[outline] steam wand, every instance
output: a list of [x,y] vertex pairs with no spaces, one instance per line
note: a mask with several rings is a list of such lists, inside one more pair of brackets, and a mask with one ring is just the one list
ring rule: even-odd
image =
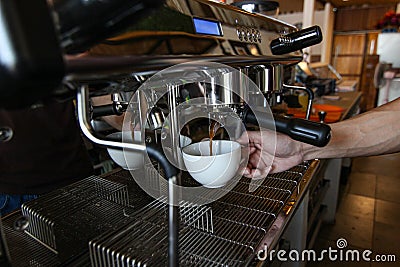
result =
[[298,86],[283,84],[283,87],[290,89],[300,90],[305,91],[308,95],[308,102],[306,111],[306,115],[305,119],[308,120],[310,119],[310,117],[312,109],[312,103],[314,99],[314,94],[312,90],[310,88],[306,87]]

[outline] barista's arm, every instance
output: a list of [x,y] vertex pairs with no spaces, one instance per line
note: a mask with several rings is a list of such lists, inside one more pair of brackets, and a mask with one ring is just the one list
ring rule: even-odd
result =
[[[341,122],[330,124],[332,131],[332,138],[328,145],[322,148],[295,141],[283,134],[277,133],[277,139],[276,148],[267,141],[272,139],[274,133],[268,130],[261,132],[249,132],[241,137],[238,141],[243,144],[247,144],[247,139],[250,148],[250,152],[248,165],[244,172],[244,176],[257,178],[264,177],[269,172],[274,173],[286,170],[300,163],[305,160],[309,160],[317,158],[333,158],[348,157],[367,156],[400,152],[400,98],[396,100],[350,119]],[[268,166],[272,160],[272,166]]]
[[400,151],[400,98],[394,101],[348,120],[336,123],[330,125],[332,129],[332,137],[330,142],[325,148],[319,148],[304,144],[302,144],[302,151],[305,159],[324,158],[354,157],[361,156],[367,156],[392,153]]

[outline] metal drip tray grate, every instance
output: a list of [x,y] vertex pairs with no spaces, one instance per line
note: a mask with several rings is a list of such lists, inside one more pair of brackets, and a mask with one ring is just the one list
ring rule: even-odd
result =
[[[156,201],[133,215],[136,221],[115,231],[111,231],[90,241],[90,255],[92,266],[104,267],[109,266],[160,266],[160,259],[167,259],[168,242],[167,205]],[[242,262],[253,255],[255,247],[265,234],[263,230],[218,218],[213,218],[212,214],[208,212],[210,208],[194,206],[191,208],[180,209],[181,220],[179,245],[181,266],[189,266],[202,263],[207,265],[221,261],[220,254],[228,247],[236,250],[227,253],[241,257],[235,260],[231,256],[227,259],[230,263],[237,261]],[[197,227],[199,221],[212,223],[212,228]],[[193,219],[187,222],[186,218],[189,213]]]
[[[152,200],[137,186],[127,171],[123,170],[109,174],[105,179],[94,176],[77,183],[44,196],[24,206],[24,214],[32,218],[29,228],[29,234],[15,231],[12,226],[17,215],[6,218],[4,224],[10,250],[15,266],[36,266],[40,267],[55,266],[161,266],[166,265],[168,246],[168,208],[165,203]],[[290,199],[292,193],[296,191],[301,180],[308,167],[307,162],[286,172],[268,176],[254,192],[249,192],[249,179],[242,178],[235,187],[223,197],[207,205],[199,206],[181,202],[180,211],[179,258],[180,266],[247,266],[252,264],[257,249],[280,213]]]
[[[166,199],[160,199],[152,202],[137,212],[130,215],[133,219],[131,223],[120,228],[116,231],[110,231],[93,239],[89,243],[89,250],[92,266],[106,267],[111,266],[159,266],[161,261],[167,258],[168,244],[168,222],[167,218],[168,206],[164,203]],[[211,224],[213,220],[210,208],[197,206],[182,202],[180,206],[180,218],[182,234],[190,227],[202,232],[214,232]]]
[[38,243],[35,239],[31,238],[24,233],[14,230],[13,225],[13,221],[18,217],[11,216],[4,220],[3,227],[4,225],[4,232],[7,240],[13,266],[18,267],[30,266],[35,267],[58,266],[62,263],[60,261],[56,256],[51,250],[45,248],[42,244]]
[[183,266],[246,266],[249,259],[252,259],[254,252],[253,248],[236,242],[232,242],[232,240],[222,238],[218,236],[209,234],[199,231],[189,231],[181,238],[180,251],[180,264]]
[[87,240],[109,229],[114,227],[127,220],[123,209],[127,209],[129,204],[127,186],[109,181],[99,177],[93,176],[83,180],[22,205],[22,214],[28,218],[30,222],[26,230],[29,234],[50,248],[62,258],[67,258],[80,253],[87,247]]
[[[179,237],[179,260],[181,266],[245,266],[252,262],[258,247],[276,218],[292,195],[307,169],[307,165],[302,165],[293,170],[268,177],[254,192],[249,192],[249,181],[244,179],[222,198],[204,207],[208,208],[206,212],[199,213],[193,217],[190,224],[185,214],[196,214],[191,208],[190,204],[184,209],[180,210],[181,221]],[[92,266],[102,267],[109,266],[159,266],[166,264],[166,260],[159,261],[167,258],[168,242],[167,205],[158,202],[154,202],[133,215],[135,223],[110,232],[91,241],[90,250]],[[201,221],[207,223],[201,227],[194,227]]]

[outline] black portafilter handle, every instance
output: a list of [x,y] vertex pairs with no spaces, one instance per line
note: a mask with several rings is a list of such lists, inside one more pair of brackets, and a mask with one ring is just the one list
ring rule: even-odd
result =
[[250,123],[268,129],[276,129],[277,132],[283,133],[287,135],[293,139],[301,142],[313,145],[318,147],[322,147],[326,146],[329,142],[331,137],[331,129],[329,125],[324,124],[298,118],[289,118],[287,117],[274,115],[274,119],[265,116],[265,111],[261,111],[251,110],[250,108],[246,108],[243,113],[243,118],[242,118],[245,123]]
[[270,47],[272,54],[276,55],[280,55],[293,52],[319,43],[322,41],[323,37],[320,27],[316,25],[305,29],[288,34],[275,39],[270,42]]
[[108,105],[95,106],[93,107],[92,114],[92,118],[96,118],[105,116],[116,115],[122,115],[122,113],[118,112],[119,111],[115,109],[115,105],[111,104],[106,104]]

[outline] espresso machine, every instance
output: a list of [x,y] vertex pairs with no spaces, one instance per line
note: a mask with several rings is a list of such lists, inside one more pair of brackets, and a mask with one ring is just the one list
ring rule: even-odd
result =
[[[235,139],[248,127],[269,129],[284,133],[296,140],[324,147],[330,140],[330,127],[324,124],[272,114],[271,107],[282,102],[282,94],[288,89],[305,90],[309,95],[308,115],[311,109],[313,95],[308,89],[292,85],[294,67],[302,58],[300,49],[320,42],[322,38],[321,30],[317,26],[299,31],[294,26],[262,14],[251,13],[229,5],[209,0],[119,1],[56,1],[33,3],[26,1],[2,2],[0,11],[11,24],[3,24],[7,34],[0,41],[10,46],[10,55],[2,57],[1,104],[5,109],[28,105],[44,96],[68,97],[75,96],[79,123],[82,132],[93,144],[149,155],[144,168],[126,171],[120,170],[104,177],[94,176],[51,193],[24,205],[21,212],[7,217],[2,230],[1,261],[13,266],[45,266],[158,266],[161,260],[170,266],[214,265],[243,266],[253,265],[258,248],[267,242],[272,249],[279,241],[270,235],[270,229],[286,206],[286,202],[297,192],[310,164],[305,163],[288,172],[269,177],[257,185],[258,191],[248,192],[252,182],[244,181],[239,177],[228,188],[196,191],[199,185],[185,178],[186,173],[181,161],[179,138],[182,131],[192,120],[200,117],[218,122],[220,126],[227,128],[229,138]],[[93,119],[108,115],[124,116],[123,132],[140,131],[142,136],[135,142],[108,138],[93,128]],[[96,106],[90,104],[90,97],[109,95],[113,104]],[[32,15],[25,16],[27,11],[36,13],[40,21],[29,30],[41,36],[32,36],[27,30]],[[17,47],[21,41],[27,44],[23,54]],[[123,93],[131,95],[130,100],[118,97]],[[40,85],[40,91],[33,91],[34,85]],[[226,255],[220,256],[227,247]]]

